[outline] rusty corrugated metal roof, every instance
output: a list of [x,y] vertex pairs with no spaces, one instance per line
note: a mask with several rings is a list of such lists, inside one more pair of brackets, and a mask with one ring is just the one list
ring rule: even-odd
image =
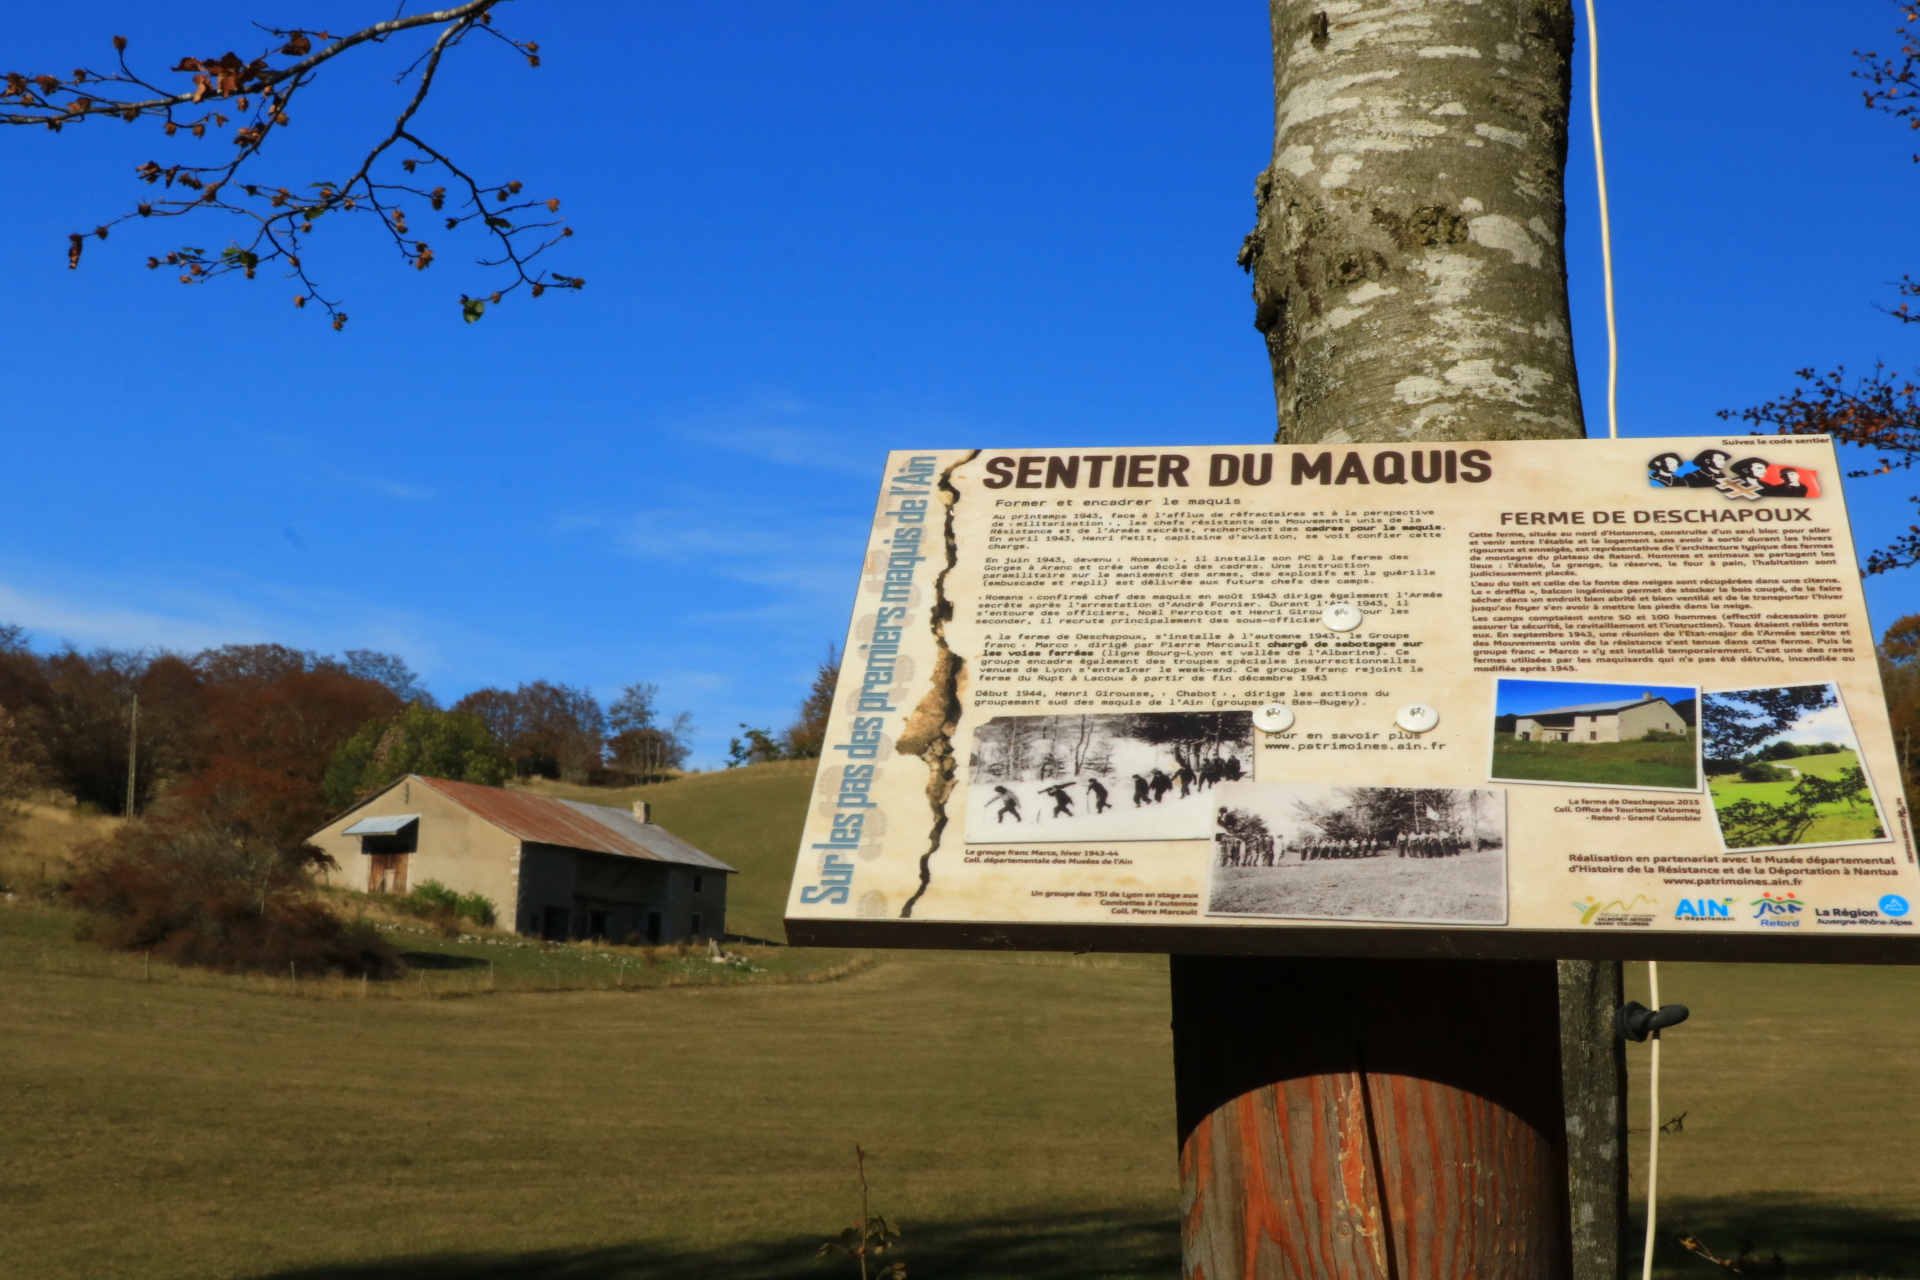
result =
[[626,857],[700,867],[732,874],[736,870],[654,823],[642,823],[631,811],[480,785],[414,775],[422,782],[470,811],[522,840]]

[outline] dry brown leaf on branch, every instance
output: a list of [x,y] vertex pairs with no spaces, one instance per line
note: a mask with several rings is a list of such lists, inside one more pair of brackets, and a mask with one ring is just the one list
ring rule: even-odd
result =
[[[110,38],[118,66],[107,72],[78,67],[68,77],[7,72],[0,96],[0,124],[39,125],[52,131],[102,115],[129,122],[150,119],[168,139],[185,130],[194,138],[236,122],[235,151],[223,162],[162,165],[150,160],[135,171],[136,180],[185,191],[149,199],[93,232],[105,240],[107,227],[127,218],[181,217],[209,208],[240,217],[247,231],[216,254],[192,248],[168,254],[167,262],[184,267],[182,282],[201,283],[236,271],[251,279],[260,265],[279,264],[301,284],[296,303],[317,302],[339,330],[346,317],[302,263],[301,242],[326,212],[370,214],[380,222],[404,262],[423,271],[436,257],[424,242],[414,241],[400,203],[408,194],[424,198],[454,232],[471,222],[498,250],[477,265],[508,274],[511,282],[487,295],[496,303],[524,285],[532,293],[571,278],[534,268],[533,260],[571,234],[571,228],[514,215],[542,206],[547,214],[558,213],[559,200],[521,200],[522,182],[483,182],[412,129],[414,117],[432,89],[442,60],[470,36],[485,35],[507,45],[538,67],[538,43],[514,39],[493,27],[491,9],[505,0],[465,0],[438,11],[401,16],[338,37],[326,31],[268,28],[273,44],[250,60],[232,50],[213,57],[182,57],[169,69],[189,82],[171,90],[145,80],[126,62],[127,38]],[[292,101],[326,65],[359,46],[393,47],[394,38],[416,30],[432,40],[396,80],[411,91],[392,128],[373,140],[352,170],[322,182],[273,183],[235,180],[242,165],[265,163],[264,154],[285,158],[272,136],[289,125]],[[442,167],[454,181],[428,190],[406,185],[422,165]],[[69,266],[79,267],[82,232],[69,240]],[[319,194],[294,198],[289,187]]]

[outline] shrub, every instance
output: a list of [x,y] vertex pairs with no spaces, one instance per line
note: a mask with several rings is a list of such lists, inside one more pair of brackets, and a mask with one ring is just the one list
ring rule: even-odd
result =
[[477,893],[458,894],[439,881],[430,879],[413,888],[400,905],[414,914],[429,918],[465,919],[482,926],[492,926],[496,920],[496,910],[491,900]]
[[1649,742],[1682,742],[1690,740],[1690,735],[1684,732],[1675,732],[1658,729],[1652,729],[1643,734],[1641,740]]
[[315,899],[310,872],[332,861],[299,836],[311,802],[307,788],[280,773],[228,763],[204,770],[173,789],[147,818],[129,822],[108,839],[82,851],[70,901],[90,915],[84,935],[109,948],[150,951],[174,963],[231,971],[285,972],[290,964],[302,972],[391,977],[400,971],[399,955],[368,926],[347,924]]
[[1756,761],[1740,767],[1739,774],[1741,781],[1751,783],[1765,783],[1785,781],[1793,776],[1784,770],[1763,761]]
[[323,856],[315,849],[283,851],[251,841],[223,824],[143,821],[128,824],[109,840],[83,853],[70,901],[91,915],[82,935],[111,949],[150,951],[171,962],[226,971],[285,972],[289,965],[311,974],[326,972],[387,978],[400,972],[399,955],[369,926],[348,924],[315,899],[305,870]]

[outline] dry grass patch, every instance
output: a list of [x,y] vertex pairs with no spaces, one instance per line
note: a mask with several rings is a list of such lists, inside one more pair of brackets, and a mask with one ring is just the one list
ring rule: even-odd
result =
[[25,806],[21,817],[0,827],[0,890],[37,897],[71,880],[79,847],[112,834],[123,824],[120,818],[102,815],[62,794],[44,791],[35,795]]

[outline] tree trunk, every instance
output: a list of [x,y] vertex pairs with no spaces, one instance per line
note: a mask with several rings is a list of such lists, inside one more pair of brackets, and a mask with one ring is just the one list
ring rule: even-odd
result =
[[1279,442],[1579,437],[1583,434],[1565,281],[1563,178],[1574,28],[1570,0],[1388,0],[1372,3],[1270,0],[1276,98],[1274,158],[1255,184],[1259,220],[1241,250],[1240,263],[1252,272],[1257,327],[1266,337],[1276,392]]
[[[1194,1280],[1538,1277],[1617,1280],[1625,1199],[1623,1057],[1610,1025],[1621,991],[1619,964],[1174,957],[1172,982],[1180,1123],[1185,1273]],[[1273,369],[1280,443],[1578,437],[1584,435],[1565,282],[1563,184],[1574,28],[1570,0],[1271,0],[1276,108],[1274,159],[1255,185],[1259,220],[1241,250]]]
[[1611,1018],[1625,1000],[1622,967],[1618,961],[1559,961],[1558,968],[1561,1010],[1560,1055],[1565,1102],[1574,1267],[1572,1280],[1618,1280],[1626,1230],[1627,1164],[1626,1071],[1624,1041],[1615,1034]]

